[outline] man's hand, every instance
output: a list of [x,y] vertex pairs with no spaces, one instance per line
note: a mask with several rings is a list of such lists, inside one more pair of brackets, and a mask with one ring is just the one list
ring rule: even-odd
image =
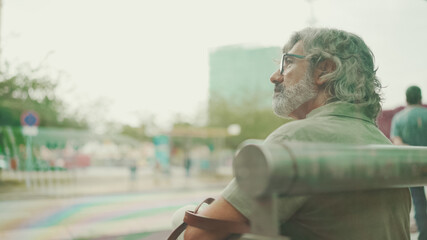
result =
[[[235,209],[231,204],[227,202],[224,198],[220,197],[198,214],[203,216],[218,219],[233,221],[249,223],[248,219]],[[213,232],[207,231],[197,228],[188,226],[184,234],[184,240],[220,240],[224,239],[232,233],[221,231],[217,231]]]

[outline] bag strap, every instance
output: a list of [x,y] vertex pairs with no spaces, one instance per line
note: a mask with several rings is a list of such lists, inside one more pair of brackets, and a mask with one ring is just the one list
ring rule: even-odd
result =
[[186,228],[187,226],[187,225],[185,222],[181,224],[175,229],[174,230],[170,235],[167,240],[176,240]]
[[207,198],[202,202],[198,205],[194,211],[185,211],[184,222],[173,231],[167,240],[176,240],[182,232],[186,229],[187,225],[192,226],[209,231],[221,230],[224,231],[224,230],[231,233],[246,233],[250,231],[250,227],[246,223],[217,219],[205,217],[198,215],[197,213],[199,209],[204,203],[210,204],[215,200],[212,198]]
[[[168,238],[168,240],[176,240],[180,235],[186,228],[187,227],[187,223],[184,222],[178,226],[170,235]],[[214,198],[207,198],[197,206],[194,212],[195,213],[197,213],[199,209],[204,203],[211,204],[214,200]]]
[[184,222],[188,225],[209,231],[223,231],[231,233],[246,233],[250,231],[249,225],[243,222],[230,221],[205,217],[198,215],[191,211],[186,211],[184,218]]

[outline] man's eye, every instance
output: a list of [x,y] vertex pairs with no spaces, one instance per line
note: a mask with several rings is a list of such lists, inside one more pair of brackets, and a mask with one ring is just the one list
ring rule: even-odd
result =
[[284,60],[285,65],[289,65],[289,64],[293,63],[292,59],[288,57],[287,56]]

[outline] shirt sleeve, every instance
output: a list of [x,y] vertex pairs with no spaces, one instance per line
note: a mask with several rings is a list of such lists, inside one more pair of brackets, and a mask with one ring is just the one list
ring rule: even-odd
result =
[[[256,204],[254,200],[240,189],[235,179],[233,179],[226,188],[222,191],[222,197],[247,218],[250,219]],[[299,209],[302,207],[309,197],[307,196],[290,196],[286,197],[279,197],[277,203],[278,217],[282,223],[284,222],[294,215],[297,211]],[[290,138],[286,133],[289,129],[288,130],[289,126],[282,126],[269,135],[265,141],[265,143],[277,143]]]
[[[253,213],[253,210],[256,206],[254,201],[246,194],[238,188],[237,182],[233,179],[226,188],[222,191],[222,197],[247,218],[250,219]],[[287,220],[306,202],[309,197],[307,196],[294,196],[290,197],[279,197],[277,204],[278,216],[281,222],[285,222]]]
[[235,208],[243,215],[247,218],[249,219],[251,215],[253,207],[253,203],[250,197],[238,188],[237,182],[236,181],[234,177],[233,179],[223,191],[221,195],[228,202]]

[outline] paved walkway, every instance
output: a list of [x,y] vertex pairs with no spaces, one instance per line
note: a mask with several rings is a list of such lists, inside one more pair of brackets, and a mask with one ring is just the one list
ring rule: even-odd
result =
[[[56,174],[55,179],[61,180],[49,182],[48,175],[33,175],[30,187],[25,184],[25,176],[19,176],[24,183],[10,186],[0,186],[0,239],[38,239],[42,240],[59,239],[142,239],[146,240],[165,239],[165,235],[170,231],[169,220],[174,211],[184,205],[197,202],[204,197],[218,193],[231,177],[229,172],[215,176],[203,177],[186,177],[182,169],[173,169],[169,175],[160,173],[154,174],[149,171],[140,171],[136,178],[132,180],[128,169],[95,168],[80,172],[60,172],[48,174]],[[411,234],[411,240],[416,240],[418,233]]]
[[[43,240],[60,239],[165,239],[159,237],[170,231],[170,219],[174,212],[182,206],[199,202],[207,196],[213,196],[219,193],[231,178],[231,174],[210,176],[196,175],[192,177],[186,177],[182,169],[173,169],[170,174],[156,173],[140,171],[132,180],[128,169],[97,168],[87,170],[83,172],[62,172],[39,174],[33,173],[30,186],[25,185],[27,176],[3,175],[3,179],[20,179],[22,184],[0,184],[0,239],[20,239],[27,240],[38,239]],[[48,179],[50,174],[54,175],[54,179]]]

